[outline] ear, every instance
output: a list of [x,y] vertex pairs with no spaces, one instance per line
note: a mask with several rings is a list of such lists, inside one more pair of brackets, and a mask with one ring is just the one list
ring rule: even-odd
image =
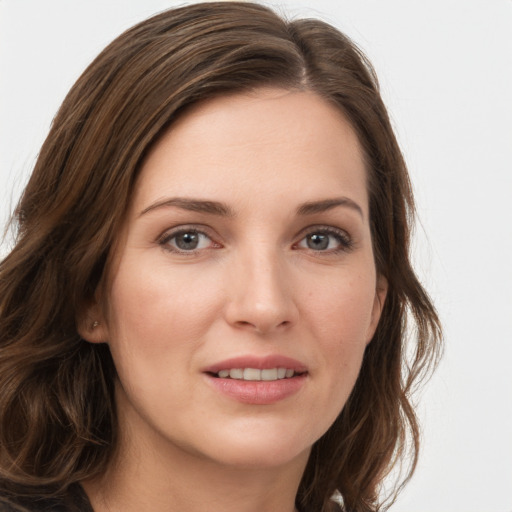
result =
[[77,317],[77,330],[80,336],[85,340],[91,343],[106,343],[108,340],[108,330],[104,316],[104,315],[98,303],[94,299],[91,303],[84,305],[82,312]]
[[386,299],[388,288],[388,282],[386,278],[382,275],[378,275],[377,280],[374,301],[371,314],[371,319],[370,323],[368,327],[367,336],[367,345],[371,341],[374,335],[378,325],[384,305]]

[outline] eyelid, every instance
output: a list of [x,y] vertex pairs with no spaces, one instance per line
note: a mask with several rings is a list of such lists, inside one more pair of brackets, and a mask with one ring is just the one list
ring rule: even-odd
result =
[[[206,250],[221,248],[222,244],[216,241],[218,237],[213,233],[211,228],[202,224],[181,224],[164,230],[156,239],[156,243],[169,252],[191,256],[195,255]],[[352,250],[354,243],[350,234],[344,229],[338,227],[327,225],[313,225],[307,227],[300,231],[296,238],[296,242],[293,243],[292,248],[298,250],[308,250],[311,252],[326,255],[335,254]],[[210,246],[205,248],[186,250],[181,250],[168,244],[168,241],[180,234],[190,232],[206,236],[211,242]],[[305,248],[299,248],[298,245],[307,236],[315,233],[325,234],[336,237],[339,242],[339,247],[333,249],[321,250],[317,250]]]
[[[220,243],[216,242],[211,232],[212,230],[205,225],[191,224],[181,224],[167,229],[156,238],[156,243],[166,250],[172,253],[193,256],[191,255],[196,255],[200,252],[213,248],[219,248],[223,246]],[[182,233],[197,233],[206,236],[212,243],[212,247],[188,250],[186,251],[169,245],[168,242],[173,238]]]
[[344,229],[327,225],[312,225],[314,226],[309,226],[300,232],[297,237],[298,241],[294,243],[294,248],[306,237],[311,234],[320,233],[334,236],[339,240],[340,246],[339,248],[320,251],[316,251],[312,249],[308,249],[312,252],[322,254],[324,255],[335,254],[342,252],[347,252],[353,249],[354,243],[350,234]]

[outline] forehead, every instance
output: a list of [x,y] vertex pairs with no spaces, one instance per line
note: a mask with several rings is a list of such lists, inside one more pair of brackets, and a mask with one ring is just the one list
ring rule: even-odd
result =
[[228,202],[246,199],[247,192],[264,200],[284,196],[295,196],[298,202],[312,200],[335,194],[351,195],[366,208],[366,173],[362,151],[356,134],[340,110],[312,92],[275,89],[260,89],[252,92],[223,96],[198,104],[172,125],[150,151],[143,165],[136,188],[134,202],[139,207],[164,195],[205,196],[215,195],[218,200]]

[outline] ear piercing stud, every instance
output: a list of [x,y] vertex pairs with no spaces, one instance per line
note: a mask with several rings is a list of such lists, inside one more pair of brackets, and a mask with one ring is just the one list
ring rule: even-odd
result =
[[92,323],[92,327],[93,329],[99,326],[99,322],[98,321],[95,321]]

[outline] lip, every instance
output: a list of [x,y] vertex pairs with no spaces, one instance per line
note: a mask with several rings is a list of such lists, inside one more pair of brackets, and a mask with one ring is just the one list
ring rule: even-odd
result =
[[[236,357],[224,360],[204,368],[203,372],[208,383],[211,387],[224,396],[241,403],[256,405],[271,405],[286,399],[299,392],[305,384],[307,377],[307,367],[299,361],[282,355],[271,355],[266,357],[248,356]],[[300,374],[293,377],[272,381],[248,381],[226,378],[221,378],[214,376],[221,370],[236,368],[272,369],[278,367],[291,369]]]
[[264,369],[270,369],[278,367],[292,369],[298,373],[303,373],[307,372],[307,367],[299,361],[289,357],[275,354],[262,357],[248,355],[236,357],[224,360],[207,367],[202,370],[205,373],[210,373],[215,374],[222,370],[234,368],[251,368],[263,370]]

